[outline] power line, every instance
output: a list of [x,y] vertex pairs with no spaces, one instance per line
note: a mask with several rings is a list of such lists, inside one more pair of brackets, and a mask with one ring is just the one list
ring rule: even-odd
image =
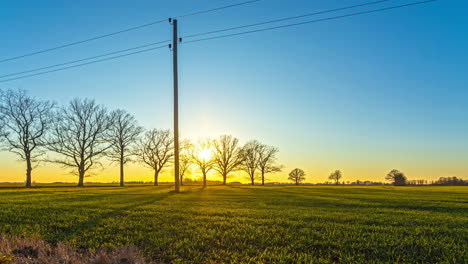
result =
[[176,19],[178,18],[182,18],[197,15],[212,12],[221,10],[234,7],[240,6],[252,3],[262,1],[260,0],[253,0],[251,1],[243,2],[226,6],[202,11],[197,12],[184,15],[175,17]]
[[[381,0],[367,3],[323,11],[297,16],[280,19],[264,22],[236,27],[225,29],[196,34],[186,36],[183,38],[189,38],[204,35],[217,33],[227,31],[262,25],[272,23],[278,22],[310,16],[332,12],[365,6],[389,1],[393,0]],[[34,69],[24,71],[5,75],[1,75],[0,78],[3,78],[23,74],[43,70],[76,63],[88,60],[107,56],[129,51],[163,43],[171,41],[167,40],[136,47],[109,53],[86,58],[68,62],[53,65]],[[217,10],[238,6],[260,1],[261,0],[253,0],[255,1],[250,1],[231,5],[220,8],[213,9],[204,11],[202,13],[211,12]],[[186,17],[196,15],[202,12],[198,12],[185,15],[179,17]]]
[[240,29],[262,25],[279,22],[295,19],[322,14],[334,12],[344,10],[360,7],[376,4],[384,2],[392,1],[394,0],[379,0],[381,1],[377,1],[356,5],[355,5],[339,8],[327,10],[296,16],[279,19],[263,22],[252,24],[224,29],[212,31],[201,33],[184,36],[183,38],[190,38],[205,35],[211,34]]
[[266,31],[278,29],[291,27],[301,25],[314,23],[343,18],[372,13],[394,9],[417,5],[438,1],[439,0],[430,0],[426,1],[417,2],[401,5],[384,8],[367,11],[332,17],[315,20],[298,23],[290,24],[279,26],[261,29],[242,32],[212,37],[193,40],[181,43],[184,44],[198,42],[235,36],[261,32]]
[[1,60],[0,59],[0,63],[1,63],[18,59],[36,55],[64,48],[77,45],[96,40],[112,36],[142,28],[168,21],[165,19],[163,20],[155,21],[153,22],[134,27],[107,34],[94,37],[87,39],[58,46],[51,48],[46,49],[35,52],[25,54]]
[[33,72],[48,69],[57,67],[76,63],[84,61],[112,55],[130,51],[144,48],[168,42],[170,42],[170,40],[164,40],[166,41],[162,41],[148,44],[140,46],[112,52],[104,54],[94,56],[81,59],[67,62],[38,68],[24,71],[10,74],[2,75],[1,74],[0,78],[3,78]]
[[16,80],[31,77],[50,73],[65,70],[79,67],[96,63],[111,60],[128,56],[138,54],[155,50],[169,47],[166,45],[162,46],[143,50],[125,54],[117,56],[107,58],[99,60],[92,61],[85,63],[75,65],[56,69],[48,71],[18,77],[2,80],[0,80],[0,83]]
[[[429,1],[424,1],[395,6],[384,8],[361,12],[338,16],[309,21],[298,23],[279,26],[237,33],[232,34],[224,35],[201,39],[192,40],[187,42],[183,42],[182,44],[197,42],[222,38],[241,35],[260,32],[277,29],[319,22],[354,16],[371,13],[400,8],[433,2],[437,1],[439,0],[427,0]],[[30,77],[64,70],[83,66],[104,61],[115,59],[132,55],[147,52],[165,47],[167,47],[166,45],[130,53],[103,59],[66,67],[43,72],[8,79],[0,80],[0,83],[21,79]],[[145,47],[145,46],[154,45],[155,43],[150,44],[129,49],[92,57],[76,61],[63,64],[62,65],[68,64],[99,57],[106,56],[127,51]],[[55,65],[42,68],[50,68],[59,66],[60,65]],[[7,76],[11,76],[20,74],[22,73],[8,74]],[[163,41],[159,43],[167,42],[168,41]]]
[[[73,42],[66,44],[42,50],[8,58],[0,60],[0,64],[6,62],[19,59],[36,55],[52,51],[69,47],[97,40],[124,33],[151,26],[161,23],[166,22],[168,19],[162,19],[133,27],[102,35],[97,36],[79,41]],[[253,1],[248,1],[216,8],[183,15],[177,17],[180,18],[187,17],[221,10],[235,7],[260,1],[262,0],[251,0]]]

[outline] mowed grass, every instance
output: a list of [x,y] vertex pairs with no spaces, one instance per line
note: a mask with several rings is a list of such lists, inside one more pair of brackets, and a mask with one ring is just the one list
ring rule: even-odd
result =
[[15,235],[38,235],[42,238],[53,243],[63,241],[78,247],[91,248],[117,248],[130,245],[140,248],[147,257],[160,262],[187,263],[395,263],[468,263],[468,187],[348,187],[344,186],[272,187],[217,186],[202,188],[197,186],[183,187],[183,194],[171,193],[171,186],[122,188],[74,188],[0,189],[0,233]]

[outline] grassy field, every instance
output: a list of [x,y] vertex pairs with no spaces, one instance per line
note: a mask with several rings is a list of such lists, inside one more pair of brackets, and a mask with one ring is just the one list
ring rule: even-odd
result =
[[337,187],[321,186],[299,187],[209,187],[205,189],[195,186],[183,188],[183,194],[170,193],[170,186],[157,187],[103,188],[81,188],[0,189],[0,233],[15,235],[37,235],[49,242],[65,241],[77,247],[94,248],[118,248],[127,245],[138,246],[148,258],[161,262],[224,263],[444,263],[468,263],[468,187]]

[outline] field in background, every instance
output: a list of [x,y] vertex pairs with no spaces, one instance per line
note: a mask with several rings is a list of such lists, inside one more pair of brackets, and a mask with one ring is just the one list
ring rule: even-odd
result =
[[0,233],[14,235],[38,236],[52,243],[63,241],[81,248],[120,248],[126,245],[138,246],[150,259],[166,262],[225,263],[256,262],[279,263],[369,263],[379,262],[422,263],[464,263],[468,261],[468,187],[346,187],[342,186],[274,187],[218,186],[205,188],[196,186],[182,188],[184,193],[174,194],[170,186],[128,188],[74,188],[0,189]]

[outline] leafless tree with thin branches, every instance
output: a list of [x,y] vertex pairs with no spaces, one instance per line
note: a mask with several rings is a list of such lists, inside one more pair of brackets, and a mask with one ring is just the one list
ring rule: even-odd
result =
[[110,128],[106,134],[106,137],[111,147],[107,152],[107,157],[113,162],[118,162],[120,169],[120,186],[124,187],[124,165],[132,160],[133,153],[131,150],[132,146],[135,144],[143,130],[143,128],[139,126],[135,117],[124,110],[119,109],[111,112],[110,117],[111,123]]
[[293,170],[289,173],[289,180],[295,182],[296,186],[297,185],[301,184],[299,183],[305,180],[305,172],[301,169],[297,168]]
[[[190,155],[194,164],[195,164],[202,173],[203,177],[203,186],[206,187],[207,183],[207,175],[214,167],[215,162],[212,155],[208,155],[212,150],[212,143],[210,139],[200,139],[195,146],[190,149]],[[207,155],[203,155],[203,153],[207,153]]]
[[180,141],[180,146],[179,165],[179,169],[180,185],[183,185],[184,178],[187,174],[191,172],[191,168],[193,164],[193,161],[190,154],[190,151],[193,146],[192,142],[188,139],[187,139]]
[[163,130],[154,129],[147,131],[137,144],[136,154],[139,160],[147,166],[154,170],[154,185],[158,186],[159,182],[158,182],[161,171],[171,162],[174,155],[174,140],[169,130]]
[[262,144],[258,141],[257,140],[253,140],[248,142],[243,146],[241,156],[242,154],[242,158],[241,169],[247,173],[252,185],[255,185],[255,179],[257,178],[256,173],[257,170],[259,165],[260,160],[259,149],[260,149]]
[[261,144],[258,150],[259,160],[258,164],[258,168],[260,172],[261,175],[262,185],[265,185],[265,175],[269,173],[278,172],[282,170],[283,166],[277,164],[277,155],[279,151],[279,149],[275,147]]
[[94,100],[88,99],[73,99],[68,106],[61,107],[57,112],[57,119],[51,132],[47,140],[47,147],[49,150],[59,154],[59,158],[48,158],[47,161],[71,168],[76,169],[79,178],[78,185],[80,187],[84,186],[84,179],[94,165],[100,165],[100,159],[104,156],[106,151],[110,148],[110,144],[106,141],[106,133],[111,124],[107,111],[105,107],[97,104]]
[[395,170],[390,171],[385,178],[386,180],[390,181],[396,186],[402,186],[406,185],[407,178],[404,173],[399,171],[400,170],[393,169]]
[[242,149],[239,145],[239,140],[231,135],[223,135],[213,141],[213,148],[214,168],[223,178],[223,184],[226,185],[228,177],[230,173],[239,169],[242,162],[242,154],[241,156]]
[[342,172],[340,170],[336,170],[336,171],[330,174],[329,177],[330,180],[334,180],[336,185],[340,184],[339,183],[339,181],[342,177]]
[[42,101],[29,96],[25,90],[9,90],[0,92],[0,135],[2,139],[2,146],[7,150],[19,156],[21,160],[26,162],[26,187],[32,187],[32,177],[33,163],[38,162],[38,158],[44,154],[44,138],[51,126],[53,121],[53,111],[55,104],[49,101]]

